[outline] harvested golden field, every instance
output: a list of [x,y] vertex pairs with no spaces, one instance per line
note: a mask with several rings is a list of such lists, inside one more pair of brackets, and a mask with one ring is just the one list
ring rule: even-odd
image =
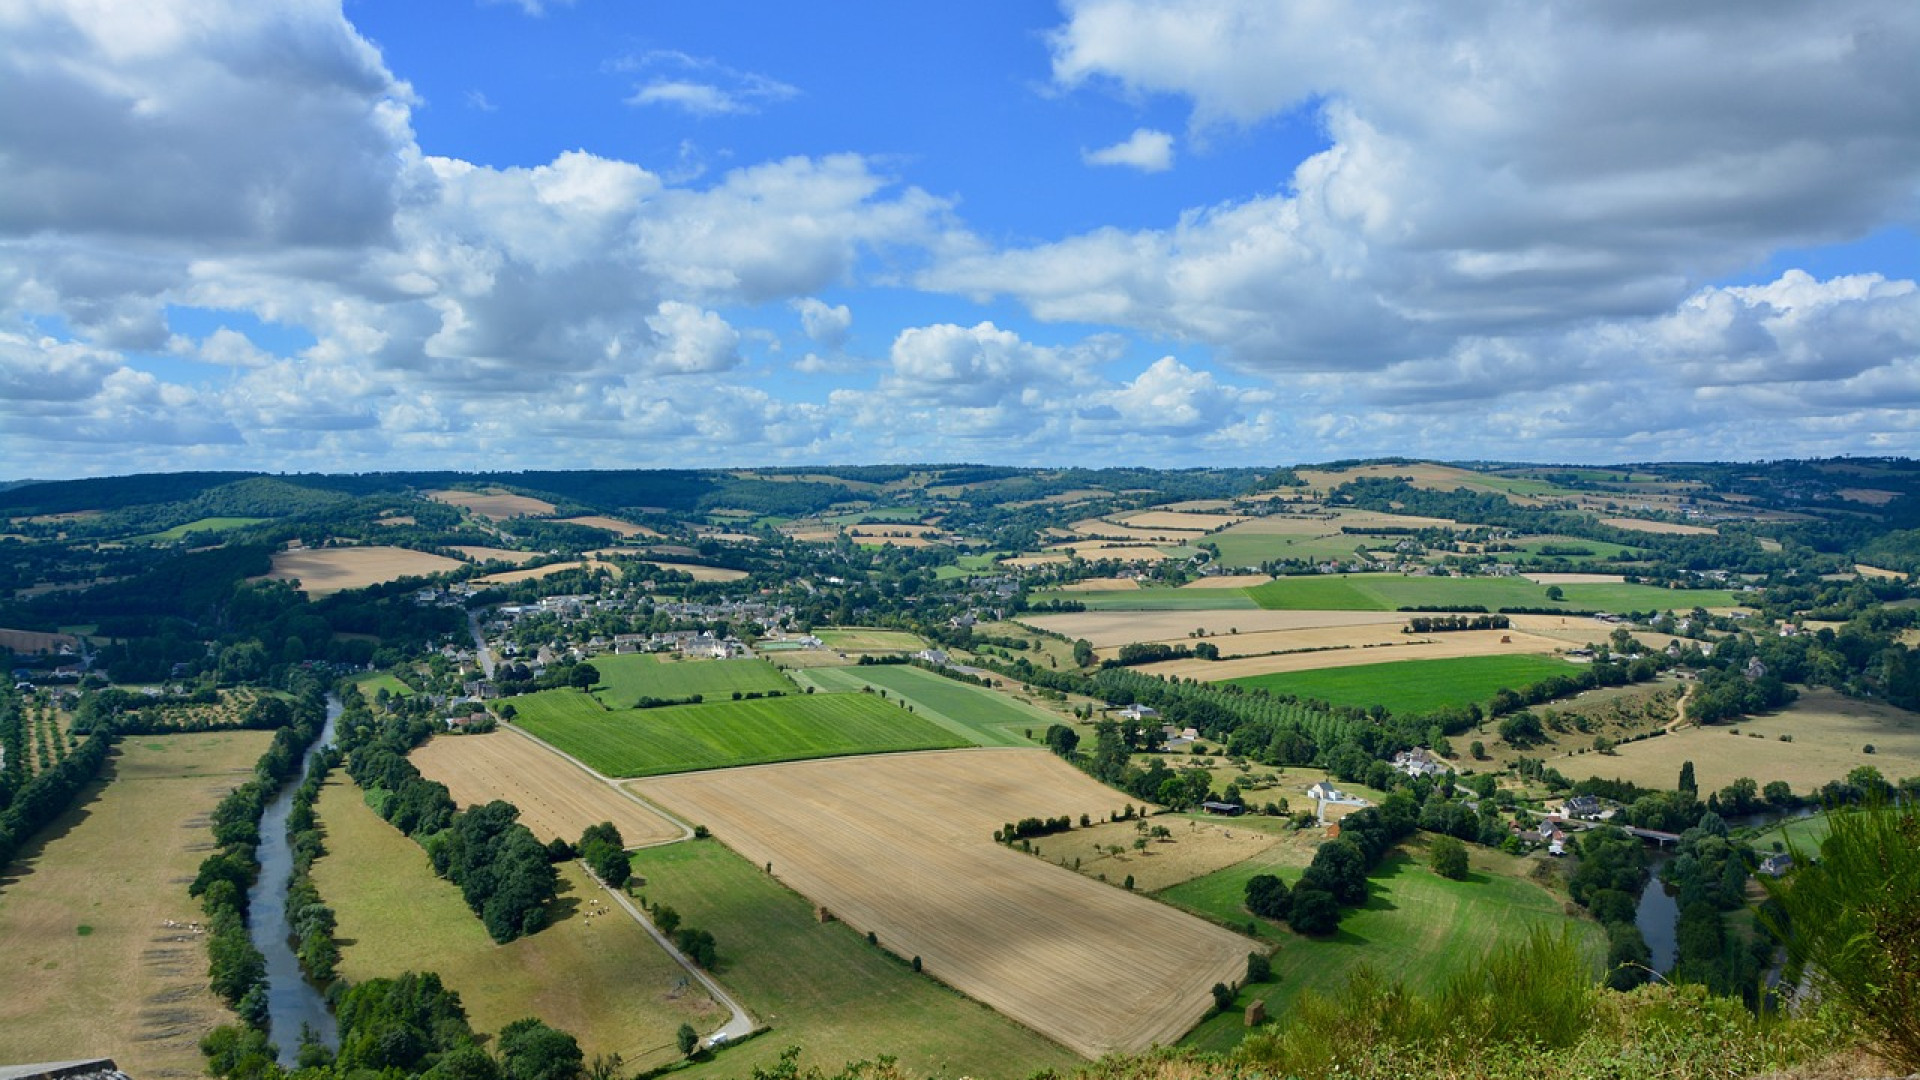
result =
[[[1806,689],[1797,701],[1776,713],[1723,726],[1685,728],[1668,735],[1619,746],[1615,755],[1577,754],[1548,760],[1571,780],[1594,776],[1626,779],[1650,787],[1673,788],[1683,761],[1693,760],[1701,792],[1717,790],[1743,775],[1762,784],[1783,779],[1801,796],[1861,765],[1874,766],[1890,781],[1920,774],[1920,715],[1877,702],[1850,699],[1826,689]],[[1862,750],[1868,743],[1876,746],[1873,755]]]
[[467,565],[459,560],[408,549],[386,546],[355,546],[328,548],[304,548],[278,552],[272,558],[272,569],[267,578],[273,580],[298,580],[301,590],[313,597],[349,589],[362,588],[408,576],[423,576],[451,571]]
[[679,564],[656,560],[644,560],[650,565],[666,570],[678,571],[689,574],[696,582],[728,582],[742,580],[748,576],[747,572],[735,569],[713,567],[691,564]]
[[[1136,891],[1152,893],[1209,874],[1268,851],[1281,843],[1283,836],[1237,825],[1231,819],[1203,820],[1167,816],[1107,823],[1035,840],[1035,847],[1043,861],[1079,870],[1084,875],[1116,884],[1133,877]],[[1154,826],[1166,827],[1172,835],[1164,839],[1148,836]],[[1140,838],[1149,839],[1144,849],[1136,850],[1133,845]]]
[[1000,560],[996,565],[1009,567],[1024,568],[1045,565],[1056,565],[1071,561],[1071,556],[1064,553],[1051,553],[1036,555],[1025,555]]
[[637,781],[636,789],[703,825],[755,865],[771,864],[775,876],[902,957],[920,956],[930,975],[1088,1057],[1174,1041],[1211,1009],[1210,986],[1243,976],[1248,940],[1155,902],[995,844],[990,835],[1004,822],[1029,816],[1108,815],[1127,800],[1042,750],[971,750],[786,764]]
[[656,530],[602,515],[591,515],[558,520],[563,524],[571,524],[609,531],[625,538],[637,536],[655,538],[662,536]]
[[1687,535],[1715,535],[1718,531],[1713,528],[1631,518],[1619,517],[1609,517],[1601,520],[1601,524],[1632,531],[1660,534]]
[[1835,491],[1840,498],[1877,507],[1885,506],[1901,496],[1899,492],[1878,489],[1860,488],[1846,488]]
[[541,579],[564,571],[584,569],[607,569],[618,573],[618,569],[609,563],[593,559],[550,564],[538,567],[490,574],[473,579],[478,584],[511,584],[524,581]]
[[1405,625],[1408,615],[1399,612],[1339,611],[1239,610],[1081,612],[1022,616],[1020,623],[1063,634],[1070,639],[1084,638],[1097,647],[1116,646],[1132,642],[1181,641],[1197,629],[1204,629],[1224,650],[1228,643],[1224,640],[1235,629],[1241,634],[1334,627]]
[[1059,586],[1059,592],[1078,592],[1128,590],[1136,590],[1140,587],[1137,579],[1108,577],[1109,578],[1092,578]]
[[1136,528],[1150,529],[1201,530],[1209,531],[1227,527],[1246,520],[1245,515],[1174,512],[1163,508],[1129,514],[1118,519],[1124,524]]
[[1403,661],[1522,654],[1551,655],[1568,647],[1565,642],[1523,633],[1496,630],[1455,632],[1430,635],[1394,635],[1394,640],[1370,648],[1364,645],[1315,651],[1214,661],[1188,659],[1141,666],[1137,670],[1150,674],[1214,681],[1265,674],[1314,670]]
[[557,837],[576,842],[587,827],[605,821],[612,821],[629,847],[679,838],[683,832],[653,809],[595,777],[535,740],[510,732],[436,737],[409,756],[425,777],[446,785],[453,799],[463,807],[502,799],[521,809],[520,819],[544,842]]
[[521,565],[541,557],[542,553],[476,546],[455,546],[449,549],[476,563],[483,563],[496,560]]
[[1864,564],[1855,564],[1855,572],[1866,577],[1885,579],[1899,579],[1907,576],[1898,572]]
[[0,895],[0,1001],[0,1061],[26,1062],[112,1056],[122,1070],[140,1078],[200,1077],[206,1071],[197,1040],[214,1026],[236,1020],[207,989],[206,938],[192,928],[205,916],[186,891],[199,863],[213,848],[207,815],[225,794],[251,777],[253,765],[271,740],[268,732],[220,732],[126,738],[106,766],[112,782],[85,797],[7,869]]
[[[1250,632],[1212,636],[1203,639],[1177,638],[1164,640],[1164,644],[1192,646],[1197,640],[1204,640],[1216,646],[1222,658],[1253,657],[1278,653],[1311,650],[1344,649],[1404,645],[1416,640],[1425,640],[1401,633],[1406,621],[1403,617],[1397,621],[1349,626],[1312,627],[1308,629]],[[1121,646],[1110,645],[1096,648],[1096,654],[1104,659],[1116,656]],[[1220,661],[1201,661],[1205,664],[1216,664]]]
[[538,517],[552,514],[557,509],[554,505],[540,499],[512,494],[502,491],[474,492],[450,490],[424,492],[427,498],[466,509],[475,515],[493,520],[504,520],[520,516]]
[[1624,582],[1623,576],[1615,574],[1570,572],[1566,573],[1536,572],[1534,573],[1523,573],[1518,576],[1541,585],[1590,584],[1620,584]]
[[1075,534],[1088,538],[1153,542],[1178,543],[1200,538],[1206,532],[1202,528],[1182,528],[1169,526],[1137,527],[1122,525],[1096,518],[1073,522],[1072,529]]
[[1182,588],[1215,589],[1250,588],[1265,585],[1274,580],[1269,574],[1240,574],[1238,575],[1217,575],[1198,578],[1182,586]]
[[0,647],[21,654],[33,654],[54,652],[62,646],[77,647],[79,639],[72,635],[66,634],[0,628]]
[[1167,558],[1166,553],[1157,548],[1136,543],[1126,543],[1109,540],[1081,540],[1049,546],[1049,551],[1066,552],[1088,559],[1116,559],[1126,561],[1156,562]]
[[1299,536],[1317,536],[1339,534],[1340,522],[1335,514],[1280,514],[1250,519],[1232,527],[1230,531],[1237,534]]
[[338,777],[325,785],[316,809],[326,831],[328,854],[315,862],[313,875],[322,896],[337,913],[342,977],[354,982],[412,971],[435,971],[458,994],[475,1030],[491,1033],[522,1017],[535,1016],[575,1036],[587,1057],[619,1053],[629,1069],[659,1066],[678,1059],[672,1040],[681,1022],[709,1033],[728,1015],[655,944],[645,931],[573,862],[559,864],[560,894],[550,909],[554,922],[537,933],[503,945],[495,944],[452,883],[435,875],[425,850],[373,813],[352,783]]

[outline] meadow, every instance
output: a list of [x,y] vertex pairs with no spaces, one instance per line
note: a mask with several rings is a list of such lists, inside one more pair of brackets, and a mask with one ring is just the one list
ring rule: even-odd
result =
[[915,705],[914,715],[923,717],[973,744],[988,747],[1022,747],[1034,745],[1025,734],[1030,730],[1039,735],[1049,725],[1062,722],[1063,717],[983,687],[962,683],[919,668],[905,665],[869,665],[865,666],[807,669],[801,677],[828,692],[858,691],[864,686],[884,690]]
[[[1533,867],[1555,866],[1470,845],[1471,872],[1464,882],[1441,878],[1425,865],[1423,845],[1413,841],[1385,859],[1370,877],[1369,902],[1361,909],[1348,909],[1339,931],[1327,939],[1308,938],[1262,920],[1255,920],[1260,936],[1279,945],[1271,960],[1275,981],[1243,990],[1237,1006],[1257,998],[1265,1001],[1269,1015],[1284,1015],[1288,1002],[1305,989],[1335,990],[1361,966],[1422,992],[1436,991],[1450,974],[1498,946],[1521,940],[1535,927],[1568,927],[1595,960],[1604,953],[1604,938],[1598,924],[1565,916],[1565,897],[1528,879]],[[1245,883],[1257,873],[1272,873],[1293,884],[1305,867],[1285,849],[1275,848],[1266,855],[1157,893],[1163,900],[1235,926],[1245,926],[1252,917],[1243,909]],[[1181,1044],[1218,1051],[1237,1044],[1247,1030],[1237,1009],[1202,1022]]]
[[632,786],[685,819],[705,824],[727,845],[903,959],[919,955],[930,975],[1089,1057],[1176,1040],[1212,1006],[1208,987],[1243,972],[1248,943],[1238,936],[1114,886],[1107,886],[992,841],[1003,822],[1031,817],[1111,814],[1122,797],[1043,750],[978,750],[821,761],[659,778]]
[[1518,578],[1408,576],[1393,574],[1355,574],[1285,577],[1247,592],[1263,608],[1285,610],[1394,610],[1405,607],[1457,610],[1480,606],[1492,612],[1502,607],[1563,608],[1570,610],[1659,610],[1733,606],[1740,602],[1738,595],[1726,590],[1671,590],[1648,585],[1600,583],[1562,585],[1563,601],[1555,602],[1547,598],[1547,587]]
[[514,699],[516,724],[607,776],[634,777],[833,756],[958,747],[966,742],[897,705],[868,694],[821,694],[608,712],[587,694],[572,690],[553,690]]
[[1524,654],[1403,661],[1270,674],[1230,680],[1234,684],[1341,705],[1364,707],[1379,705],[1398,715],[1419,714],[1447,706],[1484,702],[1501,688],[1517,690],[1555,675],[1570,674],[1579,669],[1564,661]]
[[904,631],[865,627],[818,628],[815,633],[827,647],[837,651],[854,653],[877,652],[913,652],[925,647],[925,643],[917,636]]
[[1087,611],[1171,611],[1252,610],[1258,606],[1244,589],[1174,588],[1137,589],[1123,590],[1045,593],[1035,592],[1032,599],[1042,603],[1049,599],[1080,603]]
[[162,542],[178,541],[193,533],[217,533],[259,524],[273,519],[254,517],[208,517],[189,522],[162,531],[132,538],[136,540]]
[[196,1044],[203,1033],[234,1018],[208,989],[206,938],[191,928],[205,917],[185,888],[212,844],[206,817],[226,792],[251,778],[254,763],[270,741],[270,733],[250,731],[129,737],[112,752],[104,776],[10,865],[0,869],[0,984],[14,989],[0,995],[0,1062],[28,1062],[111,1056],[128,1074],[141,1077],[202,1076],[205,1066]]
[[774,1066],[785,1047],[803,1047],[806,1063],[833,1070],[846,1061],[892,1054],[914,1075],[1014,1080],[1047,1068],[1066,1069],[1079,1061],[1070,1051],[925,976],[915,974],[897,956],[871,945],[846,923],[818,921],[814,904],[715,840],[705,840],[637,851],[632,859],[644,901],[674,907],[687,923],[713,932],[719,947],[718,977],[742,1005],[773,1030],[675,1074],[688,1080],[719,1080]]
[[682,984],[684,973],[625,912],[613,906],[574,862],[560,864],[561,894],[553,906],[554,923],[539,932],[504,945],[495,944],[453,884],[435,875],[424,849],[375,815],[352,784],[337,778],[327,783],[317,807],[329,851],[314,866],[314,880],[325,902],[335,909],[342,948],[341,975],[353,982],[410,971],[435,971],[460,997],[475,1030],[493,1032],[521,1017],[533,1015],[576,1036],[588,1057],[618,1052],[629,1068],[665,1064],[678,1058],[673,1035],[682,1022],[706,1033],[728,1017],[695,983]]
[[728,697],[734,692],[791,693],[795,686],[767,661],[755,659],[703,660],[682,659],[676,654],[659,655],[635,653],[597,656],[590,661],[601,677],[591,692],[611,709],[627,708],[643,697],[667,700],[682,700],[698,694],[709,700]]

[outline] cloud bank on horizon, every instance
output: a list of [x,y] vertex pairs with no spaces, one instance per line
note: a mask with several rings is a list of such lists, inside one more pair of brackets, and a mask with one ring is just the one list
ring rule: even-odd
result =
[[747,29],[716,14],[642,20],[614,1],[434,0],[395,6],[171,0],[129,7],[64,0],[0,0],[0,445],[8,476],[71,476],[181,468],[611,467],[957,460],[1028,464],[1276,463],[1378,454],[1572,461],[1914,453],[1920,413],[1920,7],[1898,0],[1760,6],[1722,1],[1559,10],[1517,3],[1325,5],[1246,0],[1074,0],[1039,25],[989,11],[960,31],[912,5],[849,4]]

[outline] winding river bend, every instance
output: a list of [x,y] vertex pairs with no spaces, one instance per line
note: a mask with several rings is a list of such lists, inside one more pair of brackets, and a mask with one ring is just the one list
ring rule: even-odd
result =
[[290,942],[286,903],[292,865],[286,827],[294,794],[316,755],[334,742],[336,724],[343,707],[338,697],[329,694],[323,731],[304,755],[299,772],[283,786],[262,814],[258,852],[261,871],[249,894],[250,937],[264,956],[270,1031],[279,1048],[279,1063],[290,1066],[295,1064],[303,1030],[310,1030],[323,1045],[337,1049],[338,1041],[336,1022],[322,993],[305,978]]

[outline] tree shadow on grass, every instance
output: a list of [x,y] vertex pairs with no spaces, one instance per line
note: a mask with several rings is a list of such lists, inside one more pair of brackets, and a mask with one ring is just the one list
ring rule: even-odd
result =
[[81,788],[70,806],[47,826],[35,833],[21,845],[12,861],[0,867],[0,893],[28,877],[51,845],[66,837],[92,815],[91,805],[97,801],[117,775],[120,751],[117,747],[110,750],[98,778]]

